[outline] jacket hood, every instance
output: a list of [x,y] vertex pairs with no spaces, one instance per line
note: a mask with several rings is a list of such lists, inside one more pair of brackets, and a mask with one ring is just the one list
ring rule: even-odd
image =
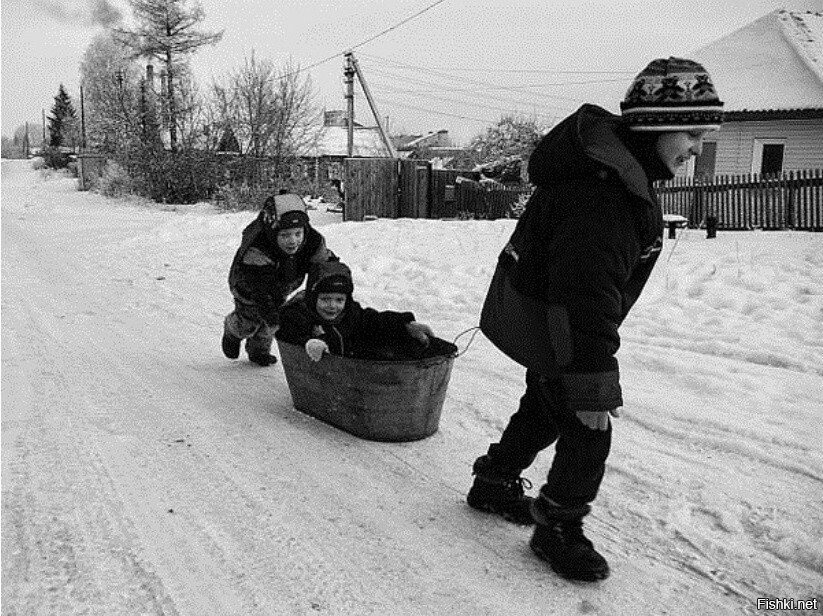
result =
[[631,193],[651,203],[656,202],[651,193],[649,175],[621,138],[622,123],[621,118],[595,105],[585,104],[557,125],[541,139],[530,158],[528,166],[529,180],[538,187],[546,187],[588,177],[604,166],[612,169]]

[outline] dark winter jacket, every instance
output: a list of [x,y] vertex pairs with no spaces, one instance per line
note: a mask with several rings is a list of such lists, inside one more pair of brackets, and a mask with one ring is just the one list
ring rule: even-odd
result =
[[333,267],[340,264],[329,264],[313,267],[305,292],[295,297],[282,308],[280,314],[280,326],[275,335],[279,340],[302,346],[311,338],[321,339],[327,343],[330,354],[371,359],[398,359],[398,354],[403,355],[403,349],[417,344],[407,331],[405,326],[416,319],[412,312],[379,311],[363,307],[348,294],[345,308],[340,316],[332,323],[324,319],[315,311],[317,294],[314,289],[322,282],[324,277],[339,276],[339,268]]
[[323,236],[310,226],[306,227],[304,243],[294,255],[285,254],[265,227],[262,210],[257,218],[244,229],[240,246],[233,259],[228,278],[229,287],[235,299],[243,303],[256,305],[262,318],[270,325],[275,325],[277,320],[277,309],[285,302],[286,298],[302,284],[312,263],[338,259],[326,246]]
[[[647,151],[632,155],[628,146],[635,138],[622,132],[619,118],[598,107],[586,104],[555,127],[539,143],[529,161],[529,179],[537,187],[499,259],[498,268],[505,271],[513,287],[523,295],[539,299],[551,308],[545,313],[545,329],[552,347],[540,351],[553,358],[554,376],[561,376],[571,410],[607,410],[623,405],[616,354],[620,343],[618,328],[641,293],[662,247],[662,213],[651,182],[662,177]],[[534,345],[533,333],[513,330],[509,333],[521,345]]]

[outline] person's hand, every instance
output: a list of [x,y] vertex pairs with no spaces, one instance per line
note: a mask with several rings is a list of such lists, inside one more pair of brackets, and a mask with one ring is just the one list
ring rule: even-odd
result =
[[305,348],[306,352],[312,361],[319,362],[324,354],[329,352],[329,347],[325,341],[318,339],[311,339],[306,342]]
[[429,338],[435,336],[431,328],[427,325],[414,321],[413,321],[406,324],[406,328],[410,336],[423,345],[429,345]]
[[577,411],[576,414],[577,418],[589,429],[603,431],[607,430],[609,426],[609,415],[616,418],[620,416],[619,408],[615,408],[608,411]]

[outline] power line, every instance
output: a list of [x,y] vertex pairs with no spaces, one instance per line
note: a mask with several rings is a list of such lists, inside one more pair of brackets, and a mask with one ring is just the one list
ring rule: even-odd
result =
[[485,72],[508,73],[539,73],[560,74],[583,75],[590,74],[594,75],[599,74],[610,75],[608,74],[635,75],[638,71],[614,70],[609,70],[605,71],[599,70],[569,70],[547,69],[505,69],[495,68],[492,72],[488,68],[466,67],[448,67],[448,70],[454,70],[464,72]]
[[[446,71],[451,72],[471,72],[525,74],[537,74],[541,73],[556,74],[579,75],[635,75],[638,71],[614,70],[571,70],[549,69],[500,69],[496,68],[492,70],[486,68],[449,66],[443,67],[434,67],[417,65],[415,68],[432,72]],[[362,56],[407,67],[411,65],[409,65],[393,59],[371,54],[363,53]],[[615,81],[612,79],[604,80],[604,82]],[[593,81],[588,83],[597,83],[600,81]]]
[[[522,84],[518,87],[525,88],[536,88],[575,85],[614,83],[620,82],[625,83],[625,79],[613,79],[611,80],[593,80],[549,83],[529,84]],[[506,86],[485,86],[481,88],[440,88],[436,91],[465,92],[480,92],[486,90],[496,90],[504,88]]]
[[447,0],[438,0],[420,11],[409,17],[373,36],[349,48],[348,50],[352,50],[362,46],[392,31],[433,8],[438,5],[446,1]]
[[[579,105],[580,99],[546,93],[525,91],[505,86],[483,85],[483,91],[489,89],[511,91],[529,96],[535,96],[546,99],[554,99]],[[421,84],[435,87],[439,91],[449,91],[447,88],[429,80],[425,80],[400,74],[390,71],[386,71],[380,68],[369,67],[369,72],[408,82]],[[534,100],[518,100],[511,97],[500,96],[482,91],[471,93],[472,96],[490,100],[502,102],[508,104],[535,105]],[[540,103],[541,105],[566,111],[570,107],[547,103]],[[445,77],[450,81],[461,80],[449,75]]]
[[[430,69],[421,69],[432,75],[437,75],[442,78],[452,80],[459,80],[470,84],[507,91],[523,93],[534,95],[535,93],[525,91],[518,87],[511,87],[503,86],[485,81],[470,79],[449,73]],[[371,56],[368,54],[361,54],[365,57],[369,57],[373,59],[382,60],[403,67],[414,70],[419,72],[422,67],[375,56]],[[537,95],[552,98],[561,99],[577,103],[580,102],[579,99],[541,93]]]
[[475,121],[486,124],[493,123],[492,120],[445,112],[441,112],[421,107],[389,100],[378,96],[376,100],[377,100],[390,106],[397,106],[428,113],[461,119]]
[[299,69],[289,74],[283,76],[283,78],[288,77],[321,65],[340,56],[344,53],[363,46],[392,31],[407,23],[438,5],[447,0],[438,0],[423,9],[388,28],[374,35],[367,39],[312,64],[308,66]]
[[[428,100],[434,99],[453,104],[463,104],[470,107],[490,109],[489,110],[506,112],[510,113],[512,110],[508,108],[486,105],[478,102],[468,101],[461,101],[429,94],[426,98]],[[387,84],[380,84],[381,89],[394,91],[400,94],[414,93],[414,91],[403,90]],[[534,111],[532,115],[541,116],[547,118],[556,118],[556,114],[547,114]],[[527,106],[537,106],[535,103],[531,103]]]

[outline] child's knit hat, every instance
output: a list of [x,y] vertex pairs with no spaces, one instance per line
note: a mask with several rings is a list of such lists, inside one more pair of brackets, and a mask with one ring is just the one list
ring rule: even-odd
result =
[[292,193],[282,193],[277,195],[268,197],[265,202],[263,208],[263,214],[264,222],[277,231],[300,227],[306,228],[309,224],[306,204],[300,196]]
[[337,261],[327,261],[313,265],[308,277],[306,289],[308,295],[316,299],[319,293],[340,293],[350,296],[353,292],[353,282],[351,270],[344,263]]
[[623,120],[629,130],[667,132],[679,131],[718,130],[723,120],[723,105],[706,69],[700,63],[682,58],[655,59],[636,76],[620,106]]

